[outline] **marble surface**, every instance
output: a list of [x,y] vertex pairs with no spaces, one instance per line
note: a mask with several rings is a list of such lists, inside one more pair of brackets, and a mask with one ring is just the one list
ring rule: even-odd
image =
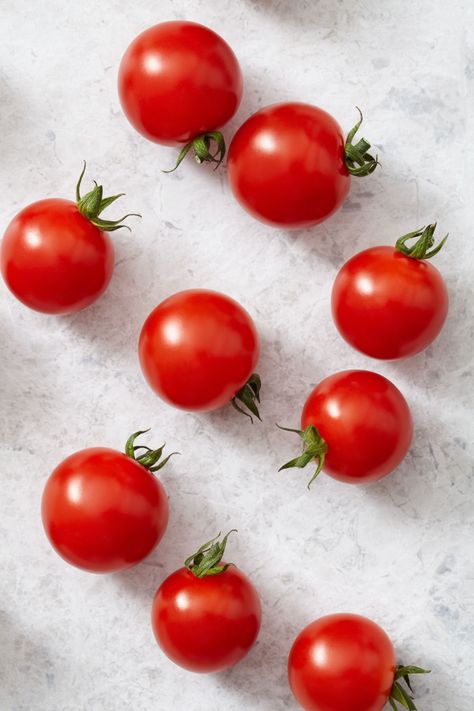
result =
[[[0,120],[1,230],[23,205],[46,196],[72,196],[83,157],[108,191],[127,191],[121,209],[143,213],[132,233],[115,232],[116,270],[109,290],[97,304],[77,315],[55,319],[25,309],[0,285],[0,456],[0,710],[9,711],[283,710],[297,709],[286,682],[286,655],[299,628],[323,613],[345,610],[365,614],[382,624],[393,638],[401,661],[429,666],[433,675],[416,681],[419,711],[470,711],[474,704],[473,658],[474,620],[472,407],[473,403],[472,230],[474,55],[472,2],[383,0],[232,0],[108,0],[79,2],[3,0],[0,5]],[[169,18],[189,18],[209,24],[229,41],[240,59],[245,78],[245,96],[237,116],[225,130],[227,138],[253,110],[280,99],[306,100],[328,109],[348,131],[361,105],[366,115],[365,133],[378,149],[384,168],[366,180],[355,180],[344,209],[319,228],[290,234],[259,225],[239,208],[227,187],[225,169],[215,173],[188,161],[172,176],[159,172],[173,163],[174,152],[144,141],[121,114],[116,92],[116,67],[130,39],[147,26]],[[170,497],[171,519],[163,544],[141,565],[121,574],[94,577],[64,564],[46,543],[38,513],[42,488],[51,469],[70,452],[95,444],[121,448],[131,430],[152,426],[154,439],[182,452],[160,476]],[[212,287],[238,298],[252,313],[262,336],[263,424],[250,425],[229,408],[210,415],[185,414],[165,406],[145,387],[136,358],[137,335],[145,316],[164,296],[187,287]],[[449,321],[437,342],[423,354],[401,363],[376,363],[354,352],[338,336],[329,313],[330,288],[338,267],[357,250],[384,242],[433,220],[452,235],[436,262],[448,282],[451,302]],[[296,443],[276,430],[273,422],[297,423],[301,406],[311,387],[330,372],[351,367],[371,368],[394,380],[412,407],[416,431],[410,455],[392,476],[368,488],[352,488],[322,476],[309,494],[304,473],[275,471]],[[202,539],[233,526],[240,530],[229,546],[232,559],[251,576],[263,600],[263,624],[258,644],[242,663],[221,675],[197,676],[173,666],[155,645],[148,620],[155,588]]]

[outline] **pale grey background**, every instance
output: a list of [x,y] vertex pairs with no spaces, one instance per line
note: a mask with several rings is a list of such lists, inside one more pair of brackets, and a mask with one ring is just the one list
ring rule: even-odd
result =
[[[114,233],[118,264],[108,293],[93,307],[72,317],[46,317],[23,308],[1,284],[0,673],[1,711],[258,710],[296,709],[284,675],[286,656],[293,637],[310,620],[329,611],[350,610],[371,616],[390,632],[402,660],[432,667],[433,676],[416,682],[420,711],[469,711],[473,708],[473,620],[472,327],[473,43],[471,2],[428,0],[219,1],[111,0],[77,2],[0,0],[0,112],[1,230],[21,206],[47,196],[72,196],[83,157],[89,159],[89,176],[102,180],[107,191],[128,193],[110,214],[131,210],[144,214],[132,233]],[[245,78],[245,97],[226,137],[257,107],[282,99],[308,100],[328,109],[348,131],[360,105],[366,114],[365,133],[378,148],[384,168],[366,180],[354,180],[349,200],[338,214],[320,228],[291,234],[266,228],[243,213],[229,193],[224,169],[215,174],[188,161],[171,177],[159,172],[173,163],[174,151],[148,143],[132,130],[121,113],[116,93],[116,72],[121,55],[132,38],[150,24],[170,18],[187,18],[206,22],[226,38],[239,56]],[[64,565],[44,540],[39,514],[40,493],[50,470],[69,452],[92,445],[121,446],[131,430],[152,426],[153,438],[183,452],[161,475],[170,497],[171,521],[164,542],[144,564],[124,573],[100,578]],[[136,342],[141,324],[152,307],[168,294],[187,287],[211,287],[232,294],[250,310],[262,335],[263,425],[246,423],[230,408],[205,416],[178,412],[162,404],[145,386],[137,365]],[[424,353],[403,363],[376,363],[350,350],[337,335],[329,314],[330,288],[338,267],[358,249],[384,242],[435,219],[452,235],[436,262],[448,282],[451,300],[450,318],[438,342]],[[305,473],[275,473],[297,442],[275,430],[274,421],[295,425],[309,388],[332,371],[350,367],[372,368],[392,378],[409,400],[417,428],[410,456],[389,479],[368,488],[351,488],[323,476],[308,494]],[[264,618],[259,642],[245,661],[227,673],[205,677],[185,673],[164,658],[154,642],[148,621],[153,590],[203,538],[235,525],[241,533],[231,541],[229,554],[252,578],[262,597]]]

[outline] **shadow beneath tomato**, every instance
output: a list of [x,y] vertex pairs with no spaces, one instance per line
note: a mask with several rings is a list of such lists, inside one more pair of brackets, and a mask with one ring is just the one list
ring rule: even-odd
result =
[[303,604],[298,608],[283,598],[274,599],[274,590],[260,584],[258,591],[261,597],[262,607],[262,625],[257,642],[247,656],[235,667],[210,677],[210,682],[217,690],[224,687],[227,691],[231,690],[239,700],[239,707],[257,709],[261,711],[278,711],[293,707],[294,701],[287,679],[287,658],[292,644],[299,631],[308,623],[308,612]]
[[[433,391],[433,398],[436,392],[435,408],[439,411],[439,397],[444,398],[454,407],[470,399],[471,391],[466,387],[466,383],[472,375],[474,368],[472,349],[474,345],[474,335],[472,330],[471,305],[474,300],[474,288],[467,273],[464,280],[462,273],[454,278],[442,264],[443,257],[441,252],[438,257],[438,263],[434,262],[443,275],[448,286],[449,298],[449,310],[447,319],[439,336],[429,348],[413,357],[402,361],[393,362],[393,367],[406,379],[412,381],[414,387],[422,388],[429,394]],[[449,249],[449,240],[444,249]]]
[[[168,282],[166,288],[158,277],[160,273],[175,274],[172,242],[176,239],[172,226],[163,225],[160,232],[149,222],[153,223],[152,217],[147,216],[148,223],[135,222],[133,234],[125,233],[113,235],[116,254],[114,273],[108,289],[94,304],[80,312],[58,318],[58,322],[62,327],[65,341],[69,337],[86,343],[87,357],[91,363],[101,364],[109,370],[115,371],[118,378],[125,378],[134,391],[141,389],[143,382],[139,368],[137,350],[140,330],[148,314],[156,305],[173,291]],[[179,271],[174,275],[177,284],[181,275]]]
[[455,429],[448,430],[445,424],[438,421],[420,407],[414,410],[415,433],[411,448],[406,458],[394,472],[376,484],[366,487],[366,492],[369,499],[392,519],[398,519],[396,525],[408,524],[413,525],[418,521],[429,521],[433,527],[436,523],[444,527],[467,525],[470,515],[470,507],[468,500],[474,468],[474,459],[467,449],[467,443],[462,437],[458,437]]
[[[229,443],[240,441],[247,448],[252,447],[256,452],[271,452],[273,447],[269,439],[274,434],[280,436],[275,424],[291,421],[298,425],[303,404],[312,387],[328,374],[315,359],[308,334],[297,333],[294,340],[288,338],[286,325],[291,318],[292,304],[283,304],[277,315],[262,313],[260,307],[256,307],[256,321],[260,336],[261,354],[256,369],[262,380],[259,409],[261,421],[254,417],[250,418],[236,411],[230,404],[218,410],[194,415],[206,422],[206,426],[221,431],[222,435],[229,439]],[[286,305],[289,312],[286,316]],[[281,326],[280,319],[285,325]]]
[[[308,621],[308,612],[304,605],[300,609],[294,608],[282,597],[274,599],[274,590],[256,580],[259,576],[254,571],[248,570],[243,562],[239,567],[247,574],[256,586],[262,602],[262,625],[257,642],[246,657],[234,667],[219,673],[207,675],[206,682],[218,689],[223,688],[232,691],[239,700],[239,707],[275,711],[288,708],[292,703],[292,696],[288,686],[286,675],[286,666],[289,649],[298,632]],[[139,604],[151,608],[154,593],[164,577],[164,569],[157,557],[171,561],[176,557],[176,550],[172,544],[168,547],[170,537],[168,531],[168,542],[146,561],[133,569],[111,576],[112,585],[118,585],[139,600]],[[248,546],[250,541],[249,531],[241,533],[240,545]],[[230,551],[237,546],[229,541],[229,557],[236,560],[240,557],[237,551]],[[168,574],[179,567],[185,553],[169,566]],[[153,639],[150,625],[150,647],[156,644]],[[158,654],[156,663],[160,664],[161,654],[157,647]],[[190,674],[183,671],[183,682]],[[265,576],[265,571],[260,569],[260,575]]]
[[[445,524],[466,523],[469,512],[467,503],[474,466],[474,458],[470,446],[471,439],[469,414],[473,407],[472,389],[466,385],[472,376],[472,336],[468,311],[474,298],[474,290],[471,284],[461,279],[451,280],[448,273],[440,267],[445,276],[450,294],[450,312],[440,336],[428,349],[409,359],[387,363],[370,360],[373,370],[381,369],[404,392],[412,411],[414,422],[414,438],[408,457],[395,472],[370,490],[372,496],[380,501],[380,505],[395,504],[407,517],[441,521]],[[442,252],[437,259],[443,261]]]
[[[284,230],[259,223],[243,211],[242,219],[247,221],[249,231],[252,225],[260,224],[261,238],[286,239],[299,262],[313,260],[315,270],[321,260],[334,268],[334,277],[342,264],[356,253],[371,246],[395,244],[398,237],[433,218],[433,201],[437,199],[433,189],[428,183],[421,192],[416,176],[406,176],[406,166],[398,161],[396,156],[386,155],[383,147],[377,140],[383,130],[383,121],[368,116],[360,133],[373,137],[374,151],[380,156],[381,166],[371,175],[365,178],[352,178],[349,196],[340,209],[324,222],[309,228],[298,230]],[[347,132],[351,122],[351,116],[347,115],[344,121],[338,117]],[[301,97],[301,100],[312,101],[311,97]]]
[[[198,164],[190,151],[177,170],[167,174],[162,172],[159,179],[165,186],[167,181],[188,181],[188,185],[182,187],[189,193],[193,193],[195,181],[198,185],[208,183],[212,192],[209,196],[209,205],[213,205],[221,200],[224,193],[233,199],[227,181],[227,155],[233,137],[241,125],[254,113],[264,106],[279,100],[280,91],[276,82],[269,78],[269,67],[260,72],[250,61],[242,64],[242,69],[245,79],[244,91],[241,103],[234,117],[224,126],[219,129],[223,134],[226,146],[226,155],[222,163],[217,167],[212,163]],[[180,148],[164,148],[160,151],[159,160],[161,171],[171,169],[175,163]],[[217,182],[218,196],[215,195]],[[207,214],[210,206],[206,206]]]
[[[125,588],[127,593],[140,600],[142,604],[151,606],[156,590],[166,577],[182,565],[184,561],[206,538],[208,531],[192,530],[191,522],[196,521],[196,510],[198,506],[205,509],[197,493],[193,492],[182,477],[184,457],[173,457],[164,469],[155,474],[164,486],[168,496],[170,514],[167,528],[161,541],[145,560],[130,568],[113,574],[109,578],[113,587]],[[210,534],[213,535],[215,523]]]

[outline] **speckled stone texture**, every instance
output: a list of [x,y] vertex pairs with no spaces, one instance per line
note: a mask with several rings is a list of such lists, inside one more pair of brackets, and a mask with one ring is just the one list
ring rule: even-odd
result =
[[[286,681],[286,656],[295,634],[311,619],[336,610],[370,615],[390,633],[402,661],[430,666],[432,676],[415,680],[419,711],[470,711],[474,706],[473,656],[474,620],[472,412],[473,372],[473,274],[472,220],[474,81],[473,4],[461,1],[341,0],[195,0],[84,0],[80,2],[2,0],[0,7],[0,119],[1,229],[24,204],[48,196],[72,196],[82,159],[88,159],[88,176],[101,179],[107,192],[127,191],[110,216],[130,210],[143,213],[132,232],[115,232],[116,270],[108,292],[96,305],[72,317],[49,317],[24,309],[1,284],[0,665],[0,710],[5,711],[228,711],[297,709]],[[145,142],[122,116],[116,92],[116,73],[122,53],[136,34],[151,24],[173,17],[203,21],[222,34],[238,54],[245,77],[245,95],[238,114],[224,132],[228,139],[249,114],[265,104],[290,98],[324,106],[348,130],[356,120],[355,104],[365,112],[364,132],[377,148],[384,167],[368,179],[353,181],[350,197],[337,215],[318,228],[290,234],[265,227],[245,214],[231,196],[224,173],[186,162],[176,174],[165,175],[159,170],[173,165],[174,151]],[[130,431],[152,426],[151,440],[182,451],[160,475],[170,497],[171,521],[163,542],[145,563],[124,573],[102,577],[80,572],[62,562],[45,541],[39,514],[41,490],[53,466],[72,451],[96,444],[121,448]],[[208,415],[184,414],[161,403],[145,385],[138,367],[136,345],[141,322],[165,296],[187,287],[209,287],[229,293],[249,309],[262,335],[263,424],[251,425],[230,408]],[[433,220],[452,235],[435,262],[447,280],[451,302],[449,319],[439,340],[427,351],[403,363],[378,363],[354,352],[339,338],[329,313],[330,289],[338,267],[357,250],[385,242]],[[305,473],[275,471],[294,451],[295,439],[276,430],[274,423],[297,424],[302,404],[311,387],[330,372],[352,367],[373,369],[393,379],[411,404],[417,432],[409,456],[392,476],[373,486],[354,488],[322,476],[308,494]],[[155,644],[148,619],[155,587],[204,539],[231,526],[240,529],[229,545],[229,556],[251,576],[263,599],[263,624],[258,644],[234,670],[208,677],[189,674],[169,663]]]

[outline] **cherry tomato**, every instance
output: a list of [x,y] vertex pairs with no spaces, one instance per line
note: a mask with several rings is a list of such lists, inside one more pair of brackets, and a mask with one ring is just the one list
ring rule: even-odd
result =
[[256,640],[260,628],[261,610],[259,598],[251,582],[237,567],[220,563],[227,539],[227,535],[222,543],[208,542],[186,561],[185,566],[172,573],[157,590],[152,607],[152,625],[156,639],[163,652],[175,663],[188,670],[196,672],[217,672],[234,665],[246,655]]
[[155,308],[144,323],[139,340],[139,357],[143,372],[151,388],[162,398],[174,406],[189,410],[215,410],[231,401],[240,410],[237,399],[258,417],[255,400],[259,400],[260,379],[253,372],[259,357],[259,338],[253,322],[248,313],[235,300],[217,292],[205,290],[189,290],[174,294]]
[[[396,359],[413,355],[421,351],[431,344],[441,331],[448,312],[448,295],[445,283],[438,270],[425,260],[438,252],[446,238],[433,251],[427,252],[434,242],[433,235],[436,225],[429,226],[400,238],[396,248],[381,246],[368,249],[354,256],[342,267],[337,276],[332,290],[332,313],[338,330],[348,343],[365,354],[379,359]],[[421,238],[411,250],[404,247],[405,241],[413,237]]]
[[114,262],[114,249],[107,232],[121,227],[121,220],[116,221],[104,220],[99,216],[105,207],[119,197],[102,198],[102,186],[97,186],[81,199],[79,190],[85,168],[85,164],[77,186],[77,202],[56,198],[41,200],[30,205],[19,212],[6,229],[1,248],[1,271],[8,288],[25,305],[40,312],[52,314],[64,314],[78,311],[95,302],[108,286],[113,272]]
[[281,103],[264,108],[253,115],[242,125],[232,140],[228,157],[228,173],[231,188],[238,201],[251,215],[270,225],[286,228],[302,228],[318,224],[335,212],[342,204],[349,192],[351,175],[367,175],[375,169],[378,160],[366,152],[371,147],[364,138],[354,146],[351,142],[362,120],[357,123],[345,142],[341,129],[333,117],[321,109],[304,103]]
[[168,504],[165,490],[153,474],[168,461],[168,457],[158,464],[162,451],[145,449],[144,454],[136,457],[136,451],[142,448],[134,446],[135,438],[142,432],[137,432],[127,441],[126,454],[107,448],[90,448],[74,453],[57,466],[47,481],[42,498],[42,517],[45,530],[51,544],[62,558],[72,565],[91,572],[102,573],[117,571],[131,566],[141,561],[154,549],[164,534],[168,519]]
[[415,709],[410,686],[404,687],[402,681],[406,682],[410,674],[421,674],[429,672],[418,667],[396,666],[395,652],[391,641],[383,629],[369,619],[358,615],[344,613],[325,616],[309,624],[297,637],[290,651],[288,663],[289,683],[297,701],[307,711],[381,711],[389,699],[395,709],[395,703],[404,698],[403,708]]
[[393,646],[388,636],[379,626],[364,617],[348,614],[336,614],[324,617],[308,625],[297,637],[290,652],[288,665],[290,686],[298,702],[308,711],[381,711],[390,696],[395,674],[396,662]]
[[305,445],[303,454],[287,463],[281,468],[302,467],[315,460],[319,463],[311,483],[321,470],[334,478],[347,483],[364,483],[380,479],[394,470],[404,458],[410,446],[413,430],[410,410],[402,394],[387,378],[373,372],[361,370],[348,370],[331,375],[319,383],[310,394],[304,406],[301,419],[301,430],[293,430],[301,436]]
[[[229,121],[238,108],[242,94],[242,76],[238,62],[232,50],[220,36],[205,26],[188,21],[171,21],[156,25],[146,30],[131,43],[121,62],[118,80],[120,101],[127,118],[137,131],[150,140],[166,145],[173,145],[191,142],[199,136],[207,136]],[[199,142],[191,146],[196,150],[196,159],[209,160],[209,155],[199,153]]]

